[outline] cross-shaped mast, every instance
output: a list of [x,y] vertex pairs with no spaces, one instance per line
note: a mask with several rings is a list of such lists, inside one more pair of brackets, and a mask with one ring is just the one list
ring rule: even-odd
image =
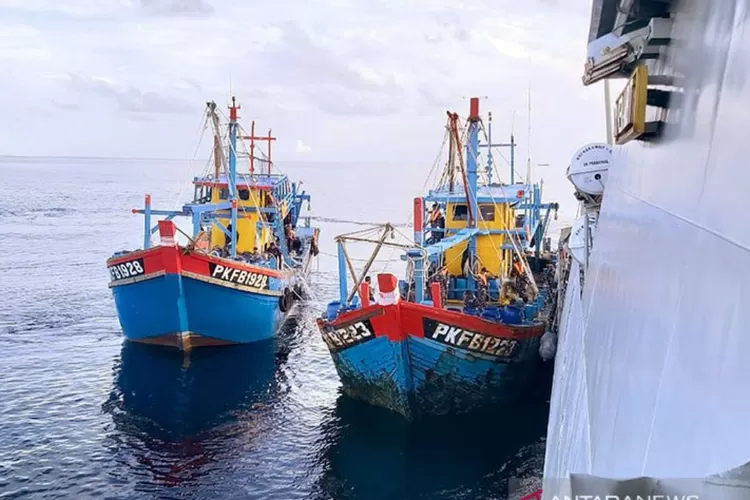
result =
[[277,139],[271,135],[271,129],[268,130],[268,136],[255,136],[255,121],[253,120],[251,124],[251,136],[242,136],[242,139],[250,140],[250,172],[252,176],[254,173],[254,149],[256,140],[268,142],[268,151],[267,155],[268,163],[268,175],[271,176],[272,161],[271,150],[272,152],[271,142]]

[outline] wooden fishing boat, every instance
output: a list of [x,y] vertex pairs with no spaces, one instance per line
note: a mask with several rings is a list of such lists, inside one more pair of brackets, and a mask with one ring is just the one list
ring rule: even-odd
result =
[[[214,137],[213,170],[193,179],[194,199],[177,211],[152,209],[150,195],[146,195],[144,208],[132,211],[144,216],[143,249],[115,253],[107,262],[114,301],[125,338],[133,341],[174,346],[183,350],[198,346],[248,343],[272,337],[291,310],[296,300],[302,297],[312,258],[318,253],[317,242],[319,230],[311,226],[309,217],[302,216],[303,203],[311,198],[284,174],[277,171],[271,157],[271,135],[256,138],[253,123],[251,134],[242,136],[238,119],[238,107],[233,96],[228,123],[228,145],[222,143],[223,132],[215,102],[207,103],[206,119],[212,125]],[[238,147],[250,140],[248,170],[238,168]],[[192,221],[192,234],[181,231],[173,221],[174,217],[186,217]],[[259,140],[269,143],[265,157],[255,157],[255,143]],[[159,232],[159,245],[151,245],[152,234]],[[162,218],[152,225],[154,217]]]
[[[380,238],[365,239],[360,235],[338,235],[340,300],[331,302],[317,324],[334,362],[346,394],[395,411],[410,419],[425,415],[466,412],[483,405],[511,400],[525,389],[535,373],[540,359],[538,351],[554,298],[554,255],[542,249],[549,244],[545,234],[552,210],[557,216],[557,203],[542,203],[541,185],[515,181],[514,156],[515,141],[495,146],[491,141],[491,120],[486,131],[479,114],[479,100],[473,97],[463,133],[458,114],[449,113],[447,128],[450,149],[444,172],[434,189],[414,200],[414,241],[408,244],[395,243],[388,237],[395,229],[389,224],[382,226]],[[377,295],[364,279],[379,249],[390,246],[400,247],[407,262],[406,279],[400,280],[392,273],[377,274]],[[493,182],[493,148],[497,147],[511,147],[510,183]],[[357,276],[345,244],[366,241],[377,245],[364,270]],[[355,281],[351,288],[347,280],[347,272]],[[428,220],[427,203],[433,203]],[[480,145],[480,132],[487,139]],[[479,168],[482,156],[487,164]]]

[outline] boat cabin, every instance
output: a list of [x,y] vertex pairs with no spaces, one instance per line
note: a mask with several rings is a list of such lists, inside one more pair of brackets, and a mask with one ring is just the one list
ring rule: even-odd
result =
[[[255,175],[251,178],[242,178],[237,180],[238,215],[237,222],[237,253],[251,253],[255,247],[262,253],[266,246],[275,240],[273,225],[277,216],[293,226],[298,218],[293,214],[294,208],[295,187],[284,174],[277,175]],[[222,174],[215,178],[211,176],[194,179],[197,200],[208,203],[224,203],[231,200],[230,186],[226,175]],[[225,231],[231,225],[230,210],[218,212],[209,229],[210,248],[225,247],[231,238]],[[278,204],[279,209],[274,208],[274,199]]]
[[[477,270],[485,267],[493,276],[508,276],[512,262],[513,246],[509,235],[515,235],[521,241],[525,239],[525,229],[517,227],[517,220],[516,208],[520,208],[524,200],[526,185],[518,185],[492,185],[479,187],[477,200],[478,214],[474,216],[479,232],[476,237]],[[463,193],[450,193],[446,191],[432,191],[425,199],[429,210],[431,203],[438,203],[445,217],[445,238],[453,236],[459,231],[470,227],[470,208]],[[463,256],[467,249],[469,242],[465,241],[446,249],[442,256],[442,265],[447,265],[450,277],[465,277],[464,260]],[[430,232],[429,223],[426,231]]]
[[[497,301],[503,279],[511,276],[514,257],[525,251],[535,230],[546,223],[535,208],[535,200],[539,195],[537,187],[519,183],[507,185],[494,183],[477,186],[477,214],[473,214],[464,191],[459,188],[452,191],[445,187],[432,190],[424,197],[423,202],[415,203],[415,210],[423,210],[421,217],[415,216],[415,224],[424,220],[422,240],[429,256],[425,277],[427,281],[443,266],[447,267],[449,282],[447,297],[449,301],[462,301],[465,290],[476,290],[476,278],[482,268],[486,268],[491,278],[488,283],[490,298]],[[436,204],[444,219],[439,222],[434,219],[433,211]],[[474,245],[474,259],[470,260],[469,245]]]

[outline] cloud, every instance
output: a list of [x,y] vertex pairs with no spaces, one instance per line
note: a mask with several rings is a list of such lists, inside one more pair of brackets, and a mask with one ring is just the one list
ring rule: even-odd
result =
[[167,16],[207,16],[214,13],[214,8],[203,0],[140,0],[141,7],[147,12],[153,14]]
[[[332,160],[367,157],[388,148],[392,157],[434,158],[436,135],[440,141],[446,109],[465,111],[467,95],[491,96],[482,109],[492,109],[497,133],[525,130],[526,90],[531,79],[534,92],[534,143],[549,139],[544,151],[569,151],[580,135],[597,136],[601,120],[578,111],[591,106],[580,82],[590,16],[588,0],[573,0],[569,5],[548,5],[542,0],[524,3],[482,0],[460,3],[449,0],[372,0],[364,3],[347,0],[286,0],[282,2],[240,2],[229,0],[4,0],[0,9],[0,63],[5,73],[0,82],[0,103],[8,120],[20,121],[43,107],[46,121],[91,123],[106,113],[107,129],[91,129],[88,141],[77,141],[73,127],[61,127],[62,132],[43,145],[47,154],[83,147],[74,154],[108,156],[124,151],[129,156],[171,155],[177,157],[193,154],[195,133],[206,101],[215,100],[225,113],[231,90],[243,105],[240,115],[246,130],[251,119],[273,129],[279,140],[275,155],[296,155],[298,136],[316,147],[305,153],[312,159]],[[39,153],[32,127],[17,126],[11,135],[0,136],[0,149],[12,154]],[[574,114],[578,125],[560,133],[559,124]],[[170,142],[156,135],[169,127]],[[111,140],[117,134],[128,136],[128,142]]]
[[154,91],[143,91],[128,84],[118,84],[106,78],[93,78],[77,74],[70,74],[69,86],[79,94],[92,95],[113,99],[118,105],[121,110],[131,113],[159,113],[176,114],[187,113],[196,109],[192,106],[176,97],[161,94]]
[[80,109],[79,104],[70,102],[61,102],[54,99],[49,99],[48,102],[52,105],[59,109],[67,111],[76,111]]
[[296,152],[299,153],[303,154],[310,153],[312,150],[310,146],[302,142],[302,140],[298,139],[297,141],[296,148]]

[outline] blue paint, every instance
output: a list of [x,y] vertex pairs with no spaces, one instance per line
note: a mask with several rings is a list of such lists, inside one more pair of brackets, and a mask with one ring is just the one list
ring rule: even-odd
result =
[[468,134],[469,134],[469,140],[466,147],[467,165],[467,176],[469,185],[468,194],[469,198],[468,202],[470,205],[473,218],[469,227],[476,227],[479,217],[477,199],[478,171],[477,172],[478,142],[479,122],[470,118]]
[[410,419],[428,415],[461,414],[512,400],[528,387],[527,383],[537,369],[540,361],[538,354],[539,338],[520,341],[513,361],[501,360],[455,348],[411,335],[406,341],[394,342],[384,336],[331,354],[345,392],[351,397],[395,411]]
[[183,278],[186,300],[188,307],[188,320],[189,330],[200,335],[234,343],[246,343],[259,341],[272,337],[285,315],[279,308],[280,297],[247,292],[212,284],[189,278]]
[[[280,297],[239,290],[173,274],[171,274],[131,284],[113,287],[113,294],[120,322],[124,335],[128,340],[141,341],[147,338],[187,332],[231,343],[247,343],[271,338],[285,316],[279,308]],[[277,288],[281,282],[275,282]]]
[[418,303],[422,303],[424,299],[425,282],[424,269],[424,261],[420,253],[420,257],[414,259],[414,266],[415,288],[415,301]]
[[365,400],[382,407],[387,408],[402,414],[408,414],[411,410],[409,401],[411,380],[408,374],[406,344],[402,342],[392,342],[383,336],[340,352],[332,353],[332,358],[345,392],[352,397]]
[[143,248],[146,249],[150,248],[151,230],[150,232],[151,224],[151,205],[150,196],[147,195],[145,204],[144,217],[144,239]]
[[510,325],[522,324],[524,317],[522,308],[514,306],[504,306],[501,310],[500,316],[503,322]]
[[339,300],[340,306],[345,307],[348,301],[347,268],[346,259],[342,240],[337,242],[338,258],[339,286]]
[[175,275],[166,275],[132,284],[113,287],[112,292],[120,323],[125,337],[131,340],[139,340],[145,337],[167,335],[181,331],[178,301],[180,296],[179,287],[179,277]]

